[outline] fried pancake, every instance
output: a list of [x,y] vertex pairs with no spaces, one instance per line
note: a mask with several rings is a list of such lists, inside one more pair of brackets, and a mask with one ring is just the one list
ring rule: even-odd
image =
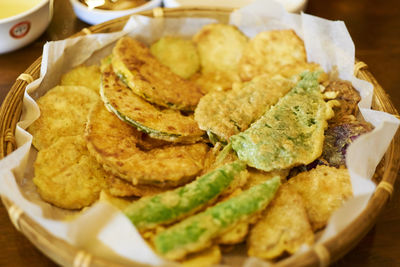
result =
[[149,196],[157,194],[165,191],[166,189],[161,188],[148,185],[135,185],[123,179],[121,179],[113,175],[109,175],[106,179],[107,187],[107,192],[111,195],[117,197],[129,197],[134,196],[138,197]]
[[156,139],[160,139],[172,142],[192,143],[202,139],[204,132],[198,128],[197,123],[192,116],[184,116],[178,110],[162,109],[147,102],[135,94],[121,82],[112,70],[111,65],[107,61],[103,61],[102,66],[102,77],[101,96],[107,108],[116,114],[119,118],[135,127],[139,130],[146,133],[151,137]]
[[[168,187],[180,185],[187,182],[196,176],[202,170],[209,146],[203,143],[187,145],[171,145],[159,147],[145,151],[141,150],[138,145],[141,134],[133,127],[125,123],[112,113],[108,112],[100,101],[90,113],[87,127],[86,136],[89,150],[103,166],[108,171],[134,184],[150,184],[162,187]],[[151,142],[151,138],[147,141]]]
[[234,83],[241,83],[240,77],[239,77],[236,72],[220,71],[213,72],[203,73],[198,73],[194,75],[190,78],[200,89],[203,94],[207,94],[208,92],[219,91],[225,91],[231,89]]
[[95,65],[87,66],[83,65],[76,67],[71,70],[62,76],[61,81],[61,85],[65,85],[84,86],[91,89],[98,94],[100,89],[100,77],[101,75],[99,66]]
[[243,56],[240,60],[239,67],[239,71],[240,75],[243,80],[250,80],[254,77],[263,73],[274,74],[279,73],[280,68],[289,64],[297,64],[306,62],[306,53],[303,41],[299,38],[293,30],[275,30],[271,31],[267,31],[259,33],[249,41],[243,52]]
[[100,100],[99,96],[91,90],[85,87],[79,86],[57,86],[49,91],[37,101],[41,112],[40,117],[27,129],[33,136],[33,145],[39,150],[46,148],[55,142],[61,137],[66,136],[83,135],[88,112],[95,103]]
[[279,77],[270,78],[267,74],[255,78],[251,81],[240,86],[236,87],[229,91],[211,92],[204,96],[200,101],[195,111],[195,120],[198,122],[200,129],[210,132],[218,136],[220,140],[228,140],[231,136],[239,133],[245,130],[263,114],[293,87],[294,85],[290,80]]
[[349,173],[347,169],[343,168],[339,169],[322,165],[319,165],[318,167],[307,172],[303,172],[288,180],[288,184],[292,189],[297,191],[302,196],[310,222],[314,231],[323,228],[326,224],[334,211],[341,207],[345,200],[353,196]]
[[150,102],[164,107],[189,111],[194,109],[202,96],[201,92],[193,83],[182,78],[175,74],[166,66],[160,63],[151,53],[149,48],[144,44],[138,41],[128,37],[124,37],[119,40],[113,50],[112,62],[113,70],[130,89],[137,95]]
[[180,37],[165,36],[160,39],[156,42],[151,45],[150,50],[152,54],[157,60],[171,69],[171,71],[185,79],[191,78],[190,77],[199,70],[200,66],[199,56],[197,50],[195,46],[191,40],[186,40]]
[[107,175],[102,168],[87,150],[84,136],[75,136],[61,137],[54,143],[48,147],[39,151],[34,167],[34,176],[33,181],[37,188],[42,199],[58,207],[69,209],[79,209],[88,206],[94,202],[99,198],[100,191],[106,187],[105,179]]
[[248,240],[248,255],[265,259],[272,259],[280,256],[287,252],[291,254],[295,253],[303,244],[311,245],[314,241],[314,235],[309,222],[302,198],[297,192],[292,190],[284,183],[279,190],[275,198],[263,213],[261,218],[251,230]]

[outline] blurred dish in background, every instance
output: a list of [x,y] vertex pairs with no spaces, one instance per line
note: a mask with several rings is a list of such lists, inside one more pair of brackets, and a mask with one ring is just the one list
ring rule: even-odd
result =
[[[179,7],[183,6],[198,7],[222,7],[239,8],[249,4],[255,0],[163,0],[164,7]],[[275,0],[283,5],[288,12],[298,13],[304,10],[307,4],[307,0]]]
[[27,45],[36,39],[45,31],[51,20],[53,9],[53,0],[0,0],[0,54],[16,50]]
[[89,24],[97,24],[116,18],[157,7],[161,5],[162,0],[152,0],[148,1],[144,0],[136,0],[132,1],[124,0],[70,0],[75,13],[79,19]]

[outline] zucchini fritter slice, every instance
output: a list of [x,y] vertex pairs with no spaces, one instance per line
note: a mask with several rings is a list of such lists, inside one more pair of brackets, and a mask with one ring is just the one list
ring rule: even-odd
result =
[[113,50],[112,63],[113,69],[125,84],[131,88],[134,93],[150,102],[164,107],[189,111],[195,108],[202,95],[198,87],[191,82],[184,79],[173,72],[166,66],[159,62],[151,53],[149,48],[144,44],[134,39],[125,36],[118,41]]
[[94,104],[98,102],[100,99],[99,95],[86,87],[78,86],[56,86],[49,91],[37,101],[41,112],[40,117],[27,129],[33,136],[33,145],[39,150],[46,148],[55,142],[61,137],[66,136],[83,135],[85,128],[85,124],[87,120],[87,115]]
[[99,66],[95,65],[87,66],[81,65],[74,68],[68,72],[64,74],[61,78],[61,85],[67,85],[84,86],[91,89],[98,94],[100,89],[100,81],[101,75]]
[[48,147],[39,151],[34,167],[34,176],[33,181],[37,188],[42,199],[58,207],[69,209],[79,209],[88,206],[97,200],[102,189],[105,189],[106,185],[105,179],[107,175],[101,166],[89,153],[86,147],[86,143],[83,136],[69,136],[67,137],[60,137],[55,143]]
[[187,79],[199,70],[200,66],[200,62],[197,50],[194,44],[191,40],[186,40],[180,37],[166,36],[160,39],[156,42],[151,45],[150,50],[153,56],[154,56],[163,64],[170,68],[172,72],[176,74],[185,79]]
[[211,92],[204,96],[200,101],[195,111],[195,119],[198,123],[201,129],[217,135],[219,140],[228,140],[231,136],[239,133],[247,129],[249,125],[258,119],[269,107],[273,105],[292,88],[293,84],[291,81],[278,76],[273,78],[266,75],[262,75],[255,78],[251,81],[238,87],[234,87],[231,91]]
[[[187,182],[193,178],[202,170],[208,149],[207,145],[203,143],[184,145],[167,145],[150,149],[149,145],[147,146],[149,150],[142,150],[138,145],[140,141],[142,134],[133,127],[125,123],[112,113],[108,111],[100,101],[89,114],[89,121],[87,125],[86,137],[89,150],[103,166],[108,171],[134,184],[150,184],[162,187],[170,187],[180,185]],[[151,143],[151,138],[146,141]]]
[[102,64],[102,77],[101,96],[107,108],[117,115],[123,121],[135,127],[139,130],[146,133],[151,137],[156,139],[160,139],[172,142],[191,143],[201,140],[204,133],[199,128],[192,116],[184,116],[178,110],[162,109],[147,102],[135,94],[121,82],[112,70],[111,65],[104,60]]
[[293,30],[275,30],[271,31],[265,31],[258,34],[248,42],[248,44],[244,50],[242,58],[240,59],[239,70],[240,75],[243,80],[250,80],[256,76],[264,73],[273,74],[277,74],[284,65],[291,64],[296,64],[306,62],[306,53],[303,41],[299,38]]

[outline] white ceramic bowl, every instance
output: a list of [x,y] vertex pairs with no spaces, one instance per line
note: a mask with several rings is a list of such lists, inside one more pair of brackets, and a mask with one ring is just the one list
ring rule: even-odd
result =
[[[51,20],[53,9],[53,0],[43,0],[32,8],[22,13],[6,18],[0,19],[0,54],[6,53],[20,48],[30,43],[40,36],[45,31]],[[9,2],[13,0],[5,0]]]
[[119,17],[131,14],[138,12],[155,8],[161,5],[162,0],[153,0],[149,1],[145,4],[132,9],[120,10],[105,10],[99,9],[93,8],[95,9],[89,9],[86,5],[82,3],[78,0],[70,0],[73,7],[74,11],[78,18],[87,23],[92,25],[102,23],[109,20]]

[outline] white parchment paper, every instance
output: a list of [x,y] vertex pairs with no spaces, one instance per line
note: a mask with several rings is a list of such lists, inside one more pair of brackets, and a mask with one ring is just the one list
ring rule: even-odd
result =
[[[155,19],[139,16],[133,16],[121,32],[105,34],[95,34],[62,41],[50,42],[44,46],[40,78],[29,85],[24,97],[23,113],[16,129],[17,149],[11,154],[0,161],[0,193],[9,199],[52,234],[79,248],[119,263],[128,263],[132,261],[154,265],[160,265],[165,263],[148,247],[134,227],[122,213],[107,203],[100,202],[86,209],[72,219],[58,209],[41,201],[35,190],[32,180],[33,174],[32,164],[36,153],[31,147],[32,136],[24,130],[39,116],[39,110],[34,100],[59,83],[61,75],[79,64],[96,64],[103,57],[109,54],[116,40],[125,35],[129,35],[149,44],[165,35],[179,35],[189,38],[203,26],[216,21],[209,19],[191,18],[173,19],[161,18]],[[374,171],[398,128],[400,121],[390,114],[376,111],[370,109],[373,90],[372,85],[353,76],[355,50],[354,45],[344,23],[340,21],[330,21],[305,14],[289,14],[278,4],[272,1],[258,0],[250,5],[236,11],[230,16],[230,23],[239,27],[247,36],[252,37],[261,31],[275,29],[293,29],[305,42],[308,60],[319,63],[327,72],[337,65],[340,78],[351,81],[363,98],[359,105],[364,118],[376,127],[373,131],[358,138],[348,149],[347,164],[351,177],[354,197],[333,215],[324,233],[317,242],[321,242],[336,235],[362,212],[375,189],[375,185],[371,180]],[[255,261],[251,259],[250,265]]]

